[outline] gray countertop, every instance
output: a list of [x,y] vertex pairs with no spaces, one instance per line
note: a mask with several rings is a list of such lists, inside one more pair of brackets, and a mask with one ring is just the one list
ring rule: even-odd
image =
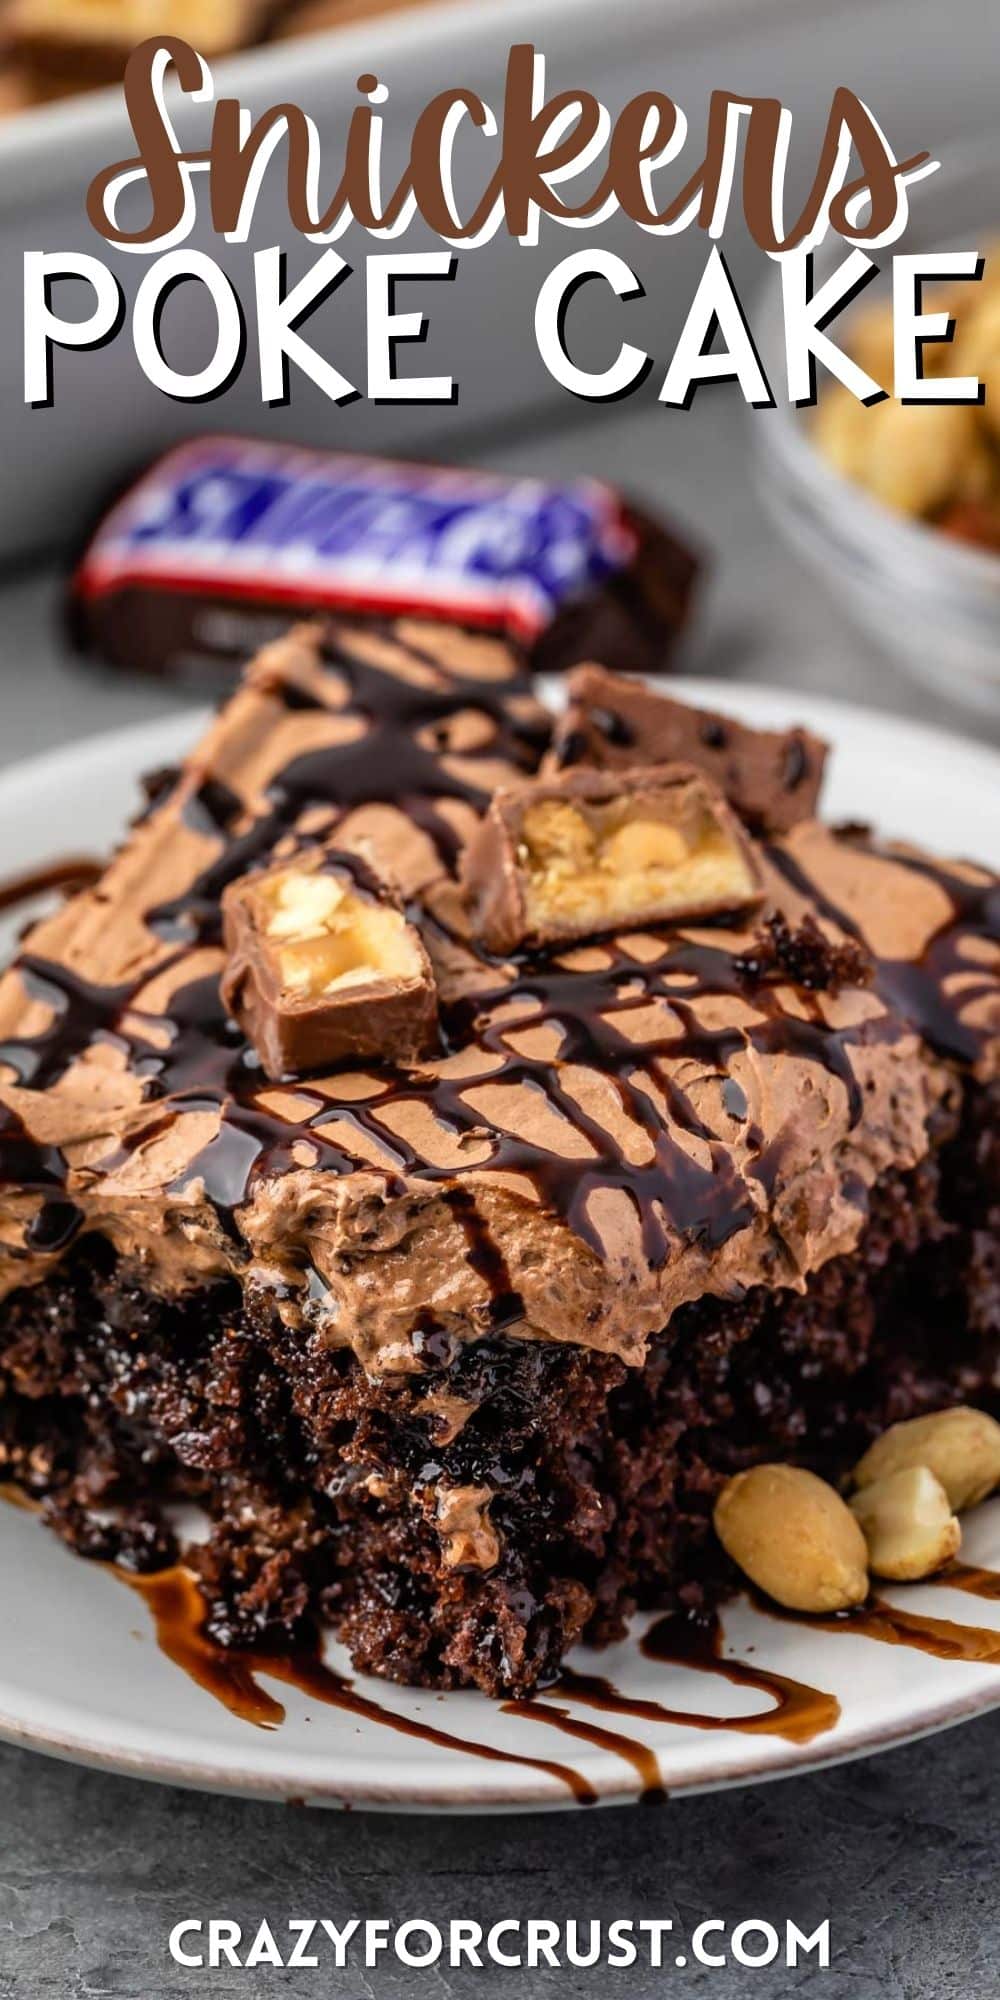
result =
[[[776,2000],[819,1983],[828,2000],[937,2000],[952,1989],[980,2000],[998,1991],[997,1853],[1000,1848],[1000,1714],[877,1759],[774,1785],[668,1804],[663,1810],[469,1820],[313,1814],[179,1793],[88,1772],[8,1748],[0,1751],[0,2000],[96,2000],[105,1994],[171,2000],[190,1992],[372,1995],[374,2000],[441,1989],[459,1996],[517,1990],[602,1996],[617,1978],[636,1996],[670,1991]],[[846,625],[833,596],[816,587],[774,538],[747,476],[743,409],[707,394],[684,421],[649,409],[602,419],[479,454],[510,470],[596,471],[672,508],[717,554],[685,666],[832,693],[978,734],[992,733],[907,683]],[[388,1960],[376,1971],[183,1971],[168,1958],[167,1933],[180,1917],[229,1916],[249,1927],[305,1915],[345,1920],[349,1915],[495,1918],[501,1915],[672,1917],[680,1931],[704,1917],[794,1919],[806,1929],[831,1918],[831,1970],[695,1969],[635,1972],[407,1972]],[[67,659],[57,632],[55,581],[45,575],[9,583],[5,594],[0,681],[0,763],[178,705],[175,692],[86,672]]]
[[[199,1991],[259,2000],[271,1995],[467,2000],[479,1995],[606,1996],[705,1995],[705,2000],[777,2000],[815,1990],[829,2000],[939,2000],[949,1993],[985,2000],[996,1994],[1000,1715],[927,1743],[820,1775],[643,1810],[461,1820],[338,1815],[206,1798],[87,1772],[14,1751],[0,1753],[4,1832],[0,1840],[0,1991],[5,2000],[178,2000]],[[471,1970],[413,1973],[387,1962],[372,1972],[228,1970],[203,1975],[174,1966],[167,1953],[168,1930],[182,1918],[234,1918],[250,1937],[265,1916],[278,1936],[291,1917],[327,1916],[341,1925],[351,1916],[494,1920],[503,1916],[672,1918],[680,1934],[704,1917],[793,1919],[808,1931],[829,1915],[832,1945],[829,1971],[716,1969],[612,1972]]]

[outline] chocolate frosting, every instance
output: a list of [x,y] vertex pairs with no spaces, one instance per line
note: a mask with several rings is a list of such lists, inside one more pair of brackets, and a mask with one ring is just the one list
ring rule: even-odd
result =
[[[262,653],[170,790],[160,795],[99,882],[36,927],[0,986],[0,1295],[41,1278],[83,1232],[104,1234],[150,1287],[176,1293],[229,1274],[376,1371],[416,1368],[431,1345],[493,1333],[580,1343],[640,1363],[648,1340],[684,1301],[758,1285],[803,1287],[811,1270],[857,1243],[873,1181],[924,1156],[935,1110],[954,1093],[957,1065],[995,1069],[1000,1045],[1000,885],[995,877],[805,822],[760,851],[766,902],[794,925],[809,913],[833,941],[861,938],[874,961],[870,981],[818,991],[748,977],[760,915],[583,943],[566,950],[500,961],[471,940],[455,870],[493,790],[537,769],[550,733],[518,661],[498,642],[408,620],[378,631],[306,628]],[[270,1084],[220,999],[222,893],[230,882],[336,829],[337,847],[369,856],[395,885],[424,938],[438,985],[443,1053],[409,1071],[356,1067]]]

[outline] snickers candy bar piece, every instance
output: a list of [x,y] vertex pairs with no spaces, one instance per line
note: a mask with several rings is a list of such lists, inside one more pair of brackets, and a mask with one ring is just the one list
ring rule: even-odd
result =
[[245,877],[230,886],[223,897],[223,924],[227,961],[220,984],[224,1001],[256,1049],[266,1074],[274,1080],[355,1059],[379,1058],[397,1067],[417,1060],[433,1037],[438,1006],[432,969],[419,934],[400,909],[390,890],[352,855],[321,853],[314,857],[307,852],[288,863]]
[[235,672],[255,648],[273,639],[294,619],[329,609],[350,617],[418,616],[495,634],[518,647],[536,669],[561,669],[597,656],[620,668],[651,672],[661,667],[686,611],[697,563],[666,528],[627,506],[618,493],[597,481],[554,482],[508,478],[467,468],[426,467],[240,439],[210,438],[188,442],[155,463],[107,514],[79,563],[72,588],[71,616],[79,643],[114,663],[184,677]]
[[685,762],[704,770],[755,834],[786,833],[795,823],[815,816],[828,746],[801,726],[776,732],[755,729],[723,715],[688,705],[590,664],[577,669],[571,677],[569,705],[557,727],[551,761],[558,770],[581,765],[613,770],[643,763]]
[[677,922],[746,908],[761,897],[761,874],[751,841],[719,792],[693,767],[674,765],[609,772],[572,770],[497,793],[464,857],[463,876],[474,931],[491,950],[501,952],[642,926]]

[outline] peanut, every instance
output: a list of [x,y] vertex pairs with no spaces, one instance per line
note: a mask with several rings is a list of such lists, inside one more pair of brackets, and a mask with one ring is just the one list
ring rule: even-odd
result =
[[689,856],[687,843],[680,830],[661,821],[636,819],[624,823],[604,840],[601,857],[602,865],[625,874],[656,868],[676,868]]
[[532,867],[544,869],[568,863],[577,868],[592,865],[595,847],[595,836],[584,814],[575,807],[561,800],[541,800],[525,813],[522,825],[522,838]]
[[292,938],[298,940],[319,935],[328,928],[345,901],[345,889],[333,876],[317,872],[290,871],[274,880],[267,895],[267,913],[264,927],[267,937],[277,939]]
[[925,404],[908,405],[889,400],[865,410],[864,459],[860,476],[867,489],[884,504],[908,515],[927,515],[945,503],[956,486],[968,456],[975,448],[977,433],[977,413],[972,405]]
[[788,1464],[759,1465],[728,1480],[715,1505],[714,1524],[721,1543],[736,1565],[765,1593],[787,1608],[812,1613],[830,1613],[863,1603],[868,1594],[867,1552],[864,1536],[854,1516],[834,1488],[806,1470]]
[[897,1471],[918,1466],[925,1466],[939,1479],[954,1513],[959,1513],[985,1499],[1000,1483],[1000,1424],[987,1414],[971,1407],[959,1406],[893,1425],[871,1446],[854,1469],[852,1485],[861,1490]]
[[[1000,290],[1000,259],[993,253],[980,286],[940,285],[928,292],[925,310],[950,315],[954,337],[925,344],[922,371],[930,378],[948,375],[978,377],[985,386],[985,404],[903,404],[895,399],[891,306],[882,303],[856,313],[850,322],[849,345],[854,358],[890,395],[866,409],[839,382],[827,386],[814,421],[817,446],[835,470],[902,514],[933,520],[965,498],[995,509],[1000,491],[1000,465],[996,448],[1000,438]],[[970,523],[953,531],[978,540]]]
[[942,1483],[927,1466],[906,1466],[868,1485],[849,1502],[866,1538],[870,1568],[876,1575],[890,1580],[914,1581],[934,1574],[956,1555],[961,1545],[961,1529]]

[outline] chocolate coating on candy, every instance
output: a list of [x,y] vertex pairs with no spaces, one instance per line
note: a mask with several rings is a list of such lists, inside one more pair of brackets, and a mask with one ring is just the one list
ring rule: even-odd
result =
[[551,760],[556,769],[588,764],[601,769],[618,769],[641,763],[683,762],[695,765],[711,778],[753,832],[760,834],[782,833],[816,812],[828,746],[801,726],[777,733],[755,729],[714,712],[698,709],[591,665],[580,667],[570,678],[570,703],[557,729]]
[[605,772],[576,769],[497,793],[463,859],[462,870],[475,935],[497,952],[613,932],[628,926],[667,924],[744,909],[761,898],[761,869],[747,835],[719,793],[693,767],[674,765]]
[[433,974],[419,931],[407,921],[389,887],[355,857],[307,850],[284,865],[255,873],[228,887],[222,899],[224,941],[228,956],[221,982],[222,1000],[249,1036],[271,1080],[372,1056],[391,1066],[407,1066],[428,1049],[435,1028],[437,1003]]

